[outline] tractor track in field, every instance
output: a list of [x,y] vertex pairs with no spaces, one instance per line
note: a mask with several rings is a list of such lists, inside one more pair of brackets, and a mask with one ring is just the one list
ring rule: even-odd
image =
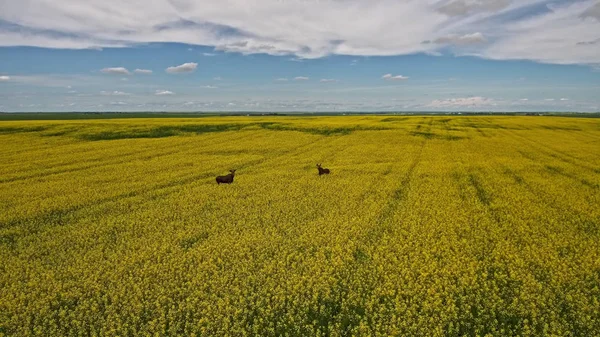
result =
[[497,210],[492,207],[493,198],[483,184],[480,179],[479,174],[477,174],[475,170],[471,170],[465,175],[468,180],[468,184],[475,190],[475,195],[477,199],[488,211],[492,219],[498,226],[502,226],[502,221],[500,216]]
[[[564,177],[575,182],[577,182],[586,187],[595,190],[600,189],[600,184],[590,181],[575,174],[567,172],[563,169],[561,167],[544,163],[540,163],[540,159],[534,155],[528,152],[521,150],[516,151],[524,158],[528,160],[537,164],[542,165],[543,170],[550,174]],[[572,162],[568,162],[561,160],[568,165],[572,165],[581,168],[591,169],[589,167],[585,167]],[[550,155],[548,156],[553,157],[560,160],[561,159],[554,156]],[[541,150],[537,150],[541,152]]]
[[[31,224],[40,225],[55,225],[60,226],[66,224],[66,218],[77,212],[93,206],[101,206],[110,203],[118,202],[127,199],[146,195],[150,195],[159,191],[173,188],[192,183],[196,181],[207,179],[216,176],[212,172],[210,173],[195,174],[188,176],[184,176],[166,183],[159,184],[151,188],[138,189],[133,191],[122,193],[117,195],[94,200],[78,205],[66,208],[46,211],[34,216],[9,220],[0,223],[0,230],[20,226],[28,227],[28,234],[34,234],[41,230],[41,228],[31,228]],[[275,161],[284,156],[288,155],[293,152],[297,154],[306,153],[314,146],[322,146],[323,142],[310,142],[302,146],[283,152],[266,160],[262,159],[255,159],[238,166],[238,170],[258,165],[265,165],[269,162]],[[164,197],[174,192],[172,192],[161,195]],[[68,219],[70,223],[74,219]],[[327,141],[334,141],[332,139]]]
[[[344,333],[348,333],[360,323],[356,318],[364,315],[365,309],[359,306],[351,305],[344,308],[344,303],[348,303],[348,293],[346,290],[352,282],[353,277],[359,273],[359,271],[369,273],[369,267],[368,262],[370,259],[368,248],[381,240],[382,236],[391,229],[392,225],[390,221],[395,211],[406,198],[408,190],[416,168],[420,164],[423,151],[428,139],[424,138],[418,146],[413,160],[400,182],[392,192],[387,203],[366,232],[358,241],[355,247],[352,255],[353,259],[348,260],[343,267],[336,274],[336,282],[332,291],[335,295],[335,299],[324,303],[324,307],[328,310],[324,313],[319,312],[317,316],[318,320],[321,324],[319,329],[327,335],[329,323],[334,321],[341,315],[345,317],[344,323],[341,328]],[[373,280],[373,282],[365,285],[365,289],[371,289],[371,291],[376,288],[378,281]],[[399,162],[396,161],[390,165],[389,170],[392,171],[394,166]],[[372,186],[376,184],[377,179],[374,179]],[[420,123],[417,128],[421,129],[422,125]],[[428,127],[431,128],[431,119]],[[366,193],[369,193],[370,187]]]
[[558,175],[569,179],[578,182],[587,187],[594,189],[599,189],[600,185],[596,183],[594,183],[584,178],[582,178],[574,174],[567,172],[563,169],[559,167],[551,165],[546,165],[544,166],[545,170],[554,175]]
[[[19,176],[2,179],[0,179],[0,184],[31,179],[43,178],[64,173],[70,173],[105,167],[125,163],[132,160],[148,160],[160,157],[163,157],[182,152],[180,150],[171,148],[173,147],[168,145],[157,148],[148,149],[142,152],[132,152],[125,154],[121,154],[88,160],[87,163],[102,163],[98,165],[92,164],[82,166],[62,169],[52,170],[66,166],[74,165],[82,162],[81,161],[62,164],[49,168],[50,172],[41,172],[24,176]],[[157,153],[157,150],[163,150],[168,149],[170,150]],[[107,162],[107,160],[111,160],[113,159],[121,159],[119,160]],[[236,140],[245,138],[247,136],[245,135]],[[196,149],[188,149],[185,151],[193,151]],[[223,140],[221,143],[231,140]]]
[[[458,184],[463,185],[467,184],[473,188],[478,201],[487,208],[493,221],[499,225],[502,225],[502,217],[500,212],[492,206],[494,201],[492,196],[483,184],[480,176],[476,170],[471,169],[466,172],[455,172],[453,175]],[[580,159],[570,155],[571,158],[565,157],[563,153],[519,134],[513,130],[503,130],[513,137],[517,137],[525,141],[538,153],[554,158],[571,165],[595,172],[592,167],[578,163]],[[543,200],[552,200],[552,195],[544,191],[535,188],[515,172],[503,164],[501,173],[511,177],[518,185],[522,186],[530,193]],[[598,188],[597,184],[590,182],[575,175],[564,171],[560,168],[547,165],[543,165],[544,170],[552,174],[564,176],[564,177],[578,182],[587,187],[594,189]],[[544,203],[548,206],[559,211],[566,211],[576,217],[586,217],[581,226],[589,232],[590,224],[599,221],[577,211],[571,207],[565,209],[550,203]],[[517,152],[524,158],[535,163],[540,163],[540,158],[533,154],[518,148]],[[461,197],[465,199],[464,193],[461,189]]]
[[[26,225],[32,223],[51,224],[58,221],[52,220],[58,218],[59,220],[75,212],[94,206],[101,206],[108,203],[117,202],[122,200],[139,196],[182,185],[201,179],[213,176],[214,175],[205,173],[187,177],[166,183],[157,185],[151,188],[138,189],[136,190],[98,199],[67,208],[47,211],[35,216],[1,222],[0,223],[0,229],[4,229],[20,225]],[[55,225],[62,225],[65,223],[59,223]]]
[[[526,137],[515,132],[511,132],[510,134],[528,142],[532,148],[536,151],[552,158],[554,158],[565,163],[573,165],[577,167],[591,171],[594,173],[600,173],[600,168],[580,163],[583,159],[576,157],[572,155],[559,150],[554,149],[547,145],[543,144],[539,142]],[[533,160],[531,155],[527,158]]]
[[[83,166],[62,169],[49,172],[42,172],[25,176],[12,177],[0,180],[1,184],[34,179],[44,178],[67,173],[71,173],[93,169],[117,165],[133,160],[131,159],[147,160],[153,158],[166,156],[177,153],[177,150],[171,150],[159,153],[156,153],[157,149],[146,151],[148,152],[152,152],[153,156],[139,156],[140,153],[131,154],[116,156],[112,156],[108,159],[121,158],[120,160],[109,162],[105,162],[105,159],[94,159],[87,162],[93,163],[102,162],[99,165],[91,164]],[[67,165],[60,165],[55,167],[65,166],[69,166]]]
[[[590,233],[590,224],[600,224],[600,218],[594,218],[566,204],[558,204],[555,202],[556,196],[541,189],[537,188],[528,182],[516,172],[503,164],[502,169],[502,173],[514,180],[517,185],[523,187],[523,189],[535,197],[536,202],[541,204],[554,210],[558,213],[566,212],[574,219],[579,219],[579,229]],[[596,225],[596,230],[600,229],[600,226]]]
[[[415,152],[414,158],[402,178],[393,190],[389,199],[376,218],[374,226],[366,235],[369,241],[376,242],[380,239],[384,232],[389,231],[393,224],[390,222],[395,212],[399,207],[402,202],[406,200],[416,168],[421,162],[424,149],[429,139],[424,138],[420,143]],[[433,120],[430,118],[426,132],[430,131]],[[421,130],[421,123],[416,127]]]

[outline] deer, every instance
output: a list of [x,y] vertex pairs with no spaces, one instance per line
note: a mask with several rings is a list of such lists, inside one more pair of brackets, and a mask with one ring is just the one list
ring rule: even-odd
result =
[[236,170],[229,170],[230,174],[223,176],[217,176],[216,179],[217,184],[219,184],[220,185],[222,183],[226,184],[230,184],[233,183]]
[[330,170],[326,168],[322,168],[321,164],[317,164],[317,167],[319,172],[319,176],[323,175],[324,174],[330,174]]

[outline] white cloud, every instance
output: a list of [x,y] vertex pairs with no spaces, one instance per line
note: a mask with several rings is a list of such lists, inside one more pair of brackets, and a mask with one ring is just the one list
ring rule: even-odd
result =
[[518,100],[520,101],[522,101],[525,102],[530,100],[527,98],[523,98],[523,99]]
[[444,55],[440,52],[434,51],[426,51],[425,54],[427,55],[434,56],[438,57]]
[[295,77],[294,80],[297,81],[305,81],[309,80],[309,77],[301,76],[297,76],[299,77]]
[[589,8],[593,1],[585,0],[581,1],[565,2],[561,5],[552,6],[551,10],[539,15],[525,18],[508,26],[500,38],[481,51],[480,56],[492,59],[521,59],[532,60],[545,63],[568,64],[586,64],[591,65],[600,63],[600,43],[589,43],[598,39],[597,33],[600,29],[600,20],[593,17],[594,11],[589,12]]
[[[71,0],[46,0],[8,1],[0,13],[0,20],[9,24],[0,29],[0,46],[33,46],[53,48],[85,49],[111,47],[124,47],[155,42],[170,42],[213,47],[217,50],[247,54],[262,53],[273,55],[288,55],[298,59],[318,58],[332,54],[362,56],[383,56],[419,53],[437,54],[449,43],[458,49],[452,52],[461,54],[460,48],[468,47],[471,54],[494,59],[523,59],[549,63],[572,64],[600,64],[600,43],[576,45],[578,42],[595,41],[600,30],[600,5],[597,0],[558,1],[554,0],[449,0],[403,1],[394,0],[312,1],[291,0],[287,1],[205,0],[154,0],[143,6],[136,2],[109,0],[93,0],[79,1],[75,7]],[[212,52],[203,56],[214,56]]]
[[111,91],[113,92],[105,91],[100,91],[101,95],[110,96],[126,96],[131,94],[125,92],[119,91]]
[[170,95],[174,95],[175,94],[171,91],[165,90],[156,90],[155,93],[155,95],[160,96]]
[[600,2],[596,2],[596,4],[590,7],[581,14],[581,17],[584,18],[593,18],[599,20],[600,20]]
[[208,89],[216,89],[219,87],[208,85],[204,85],[206,86],[201,86],[201,88]]
[[190,73],[196,70],[197,66],[197,63],[189,62],[190,63],[185,63],[178,66],[167,67],[166,72],[168,73],[174,74],[185,73]]
[[104,83],[108,80],[97,76],[89,75],[62,75],[53,74],[49,75],[18,75],[9,77],[12,82],[34,86],[47,87],[52,87],[64,89],[71,85],[73,83],[77,83],[78,86],[97,85]]
[[433,43],[438,44],[451,44],[461,46],[473,45],[487,42],[483,34],[479,32],[475,33],[462,35],[451,35],[438,38],[433,41]]
[[289,80],[286,78],[278,78],[274,80],[277,81],[282,82],[286,82]]
[[144,69],[136,69],[133,71],[137,74],[152,74],[153,72],[152,70]]
[[567,98],[561,98],[560,101],[569,101],[569,99]]
[[217,81],[221,81],[222,79],[219,75],[218,77],[214,77],[213,80]]
[[0,81],[9,81],[11,79],[10,76],[0,76]]
[[548,98],[550,99],[546,99],[544,100],[550,102],[551,101],[555,101],[555,99],[553,98]]
[[483,12],[487,11],[492,12],[498,11],[504,9],[510,5],[511,0],[456,0],[454,1],[450,1],[438,8],[439,12],[451,16],[459,16],[464,15],[475,12]]
[[486,97],[477,96],[475,97],[456,98],[444,99],[438,99],[431,102],[425,107],[436,108],[448,108],[471,107],[476,107],[496,104],[494,100]]
[[402,75],[395,75],[395,76],[391,74],[386,74],[382,76],[382,79],[387,80],[406,80],[410,78]]
[[106,74],[121,75],[129,75],[130,73],[126,68],[122,67],[108,67],[110,68],[105,68],[101,70],[101,72]]
[[205,52],[201,54],[204,56],[209,57],[216,56],[216,54],[214,53],[209,53]]
[[589,45],[594,45],[600,43],[600,38],[592,41],[581,41],[576,44],[578,45],[584,45],[582,46]]
[[325,83],[338,82],[338,80],[336,79],[321,79],[320,81],[321,83]]

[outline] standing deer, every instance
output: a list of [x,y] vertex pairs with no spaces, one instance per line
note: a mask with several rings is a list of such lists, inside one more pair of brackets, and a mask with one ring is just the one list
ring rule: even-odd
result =
[[218,176],[216,177],[216,181],[219,185],[222,183],[226,184],[230,184],[233,183],[236,170],[229,170],[230,174],[223,176]]
[[322,168],[321,165],[321,164],[317,164],[317,166],[319,173],[320,176],[324,174],[330,174],[330,170],[326,168]]

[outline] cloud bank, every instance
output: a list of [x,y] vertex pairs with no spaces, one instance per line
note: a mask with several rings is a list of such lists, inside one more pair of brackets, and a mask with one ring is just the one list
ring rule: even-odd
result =
[[76,7],[71,0],[37,0],[19,1],[1,0],[0,23],[0,46],[32,46],[52,48],[93,49],[129,46],[148,43],[175,42],[214,47],[218,51],[248,54],[292,55],[301,58],[318,58],[332,54],[372,56],[399,55],[418,53],[437,54],[442,48],[450,48],[454,54],[464,54],[467,47],[469,54],[492,59],[523,59],[549,63],[570,64],[600,64],[600,44],[577,44],[583,41],[595,41],[600,30],[600,3],[596,0],[559,1],[555,0],[441,0],[406,1],[391,0],[313,1],[293,0],[283,1],[209,0],[150,0],[141,7],[137,1],[97,0],[78,1]]
[[122,67],[113,67],[109,68],[105,68],[100,71],[105,74],[120,75],[129,75],[130,73],[126,68]]
[[[470,34],[466,34],[461,36],[459,35],[453,35],[441,37],[434,40],[433,43],[440,44],[451,44],[461,46],[473,45],[487,42],[487,41],[481,32]],[[424,42],[429,44],[429,41]]]
[[497,104],[493,99],[477,96],[475,97],[452,98],[446,99],[438,99],[433,101],[425,107],[436,108],[464,108],[473,107],[492,106]]
[[108,96],[126,96],[130,94],[120,91],[114,91],[110,92],[106,91],[101,91],[101,95]]
[[189,62],[191,63],[185,63],[178,66],[174,66],[166,68],[166,72],[171,74],[190,73],[195,71],[197,67],[197,63]]
[[395,75],[395,76],[391,74],[386,74],[382,76],[382,79],[387,80],[405,80],[409,79],[409,77],[401,75]]

